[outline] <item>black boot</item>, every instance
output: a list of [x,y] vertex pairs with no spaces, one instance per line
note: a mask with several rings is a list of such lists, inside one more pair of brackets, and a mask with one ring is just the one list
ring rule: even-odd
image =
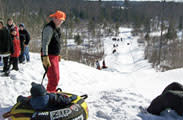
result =
[[12,70],[16,70],[17,72],[19,70],[18,65],[18,58],[14,57],[12,59],[13,63],[13,67]]
[[6,74],[7,76],[10,72],[9,70],[10,66],[10,63],[11,65],[10,60],[10,56],[6,56],[8,57],[4,57],[3,60],[4,67],[3,68],[3,72],[7,73]]
[[10,72],[11,71],[6,71],[4,74],[4,76],[9,76]]

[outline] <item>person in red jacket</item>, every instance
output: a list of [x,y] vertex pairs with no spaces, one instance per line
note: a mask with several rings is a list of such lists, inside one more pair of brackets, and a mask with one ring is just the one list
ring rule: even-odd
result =
[[16,28],[12,28],[10,29],[11,37],[11,38],[13,42],[14,50],[14,52],[15,53],[11,54],[10,62],[13,66],[12,70],[14,70],[18,71],[19,70],[18,65],[18,58],[20,54],[21,49],[20,48],[20,42],[19,38],[17,34]]

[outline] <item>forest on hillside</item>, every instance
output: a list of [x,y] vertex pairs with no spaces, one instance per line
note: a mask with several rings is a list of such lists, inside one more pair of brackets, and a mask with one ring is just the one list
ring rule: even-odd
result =
[[[140,35],[140,40],[138,41],[143,41],[146,46],[145,54],[145,58],[152,62],[154,67],[162,65],[168,67],[168,69],[179,67],[183,66],[183,63],[181,63],[182,57],[182,41],[177,38],[177,32],[182,31],[183,15],[182,8],[183,10],[183,3],[173,2],[166,2],[165,0],[160,2],[136,2],[128,0],[120,1],[105,1],[97,0],[99,1],[77,0],[0,0],[0,19],[4,20],[5,23],[8,18],[13,18],[16,24],[23,23],[25,24],[26,28],[31,34],[31,50],[35,52],[40,52],[39,44],[41,37],[42,28],[47,21],[49,15],[57,10],[61,10],[67,13],[67,19],[62,27],[62,56],[66,59],[73,60],[84,63],[90,65],[94,65],[96,60],[104,58],[104,52],[103,47],[102,38],[108,36],[114,36],[118,35],[120,26],[131,27],[133,28],[132,35]],[[151,33],[155,31],[160,31],[162,34],[164,30],[166,33],[159,36],[151,36],[150,32]],[[76,46],[69,47],[68,44],[70,39],[74,39]]]

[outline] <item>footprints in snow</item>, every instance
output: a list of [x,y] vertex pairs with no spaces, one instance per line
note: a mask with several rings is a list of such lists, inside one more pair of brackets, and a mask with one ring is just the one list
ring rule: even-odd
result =
[[96,117],[101,118],[99,119],[110,120],[128,120],[134,116],[134,119],[137,120],[136,118],[137,118],[136,114],[133,113],[135,112],[129,112],[132,111],[136,111],[137,115],[139,111],[139,106],[143,105],[143,103],[147,103],[147,102],[143,97],[142,95],[136,94],[126,90],[120,89],[116,89],[118,90],[110,91],[103,91],[99,93],[100,95],[100,96],[99,100],[96,100],[93,105],[94,105],[94,108],[96,108]]

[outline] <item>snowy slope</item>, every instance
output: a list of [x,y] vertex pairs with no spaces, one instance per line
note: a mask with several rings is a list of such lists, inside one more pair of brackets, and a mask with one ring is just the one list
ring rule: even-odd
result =
[[[59,87],[68,92],[74,93],[80,95],[87,93],[89,97],[87,101],[89,108],[89,120],[182,120],[183,117],[179,116],[173,111],[167,114],[168,111],[163,112],[161,116],[155,116],[150,114],[146,114],[140,113],[139,107],[142,106],[146,107],[150,104],[151,100],[161,93],[164,88],[169,84],[174,81],[178,82],[183,83],[182,77],[183,69],[179,69],[168,71],[163,73],[155,71],[147,61],[143,59],[143,47],[139,47],[137,43],[137,38],[132,37],[130,33],[130,29],[126,28],[120,28],[121,34],[118,36],[123,38],[123,41],[115,42],[115,44],[118,44],[117,52],[114,54],[112,54],[113,46],[114,42],[109,38],[104,38],[105,52],[105,56],[106,64],[109,68],[101,71],[79,63],[75,62],[62,60],[60,63],[60,80]],[[16,103],[16,99],[18,95],[23,95],[27,96],[30,95],[29,90],[30,92],[31,82],[41,83],[42,76],[44,72],[40,59],[40,55],[35,53],[31,53],[31,62],[19,66],[20,70],[17,72],[12,70],[10,77],[0,77],[0,115],[7,111]],[[47,86],[47,77],[44,81],[44,85]],[[1,116],[0,120],[4,120]]]

